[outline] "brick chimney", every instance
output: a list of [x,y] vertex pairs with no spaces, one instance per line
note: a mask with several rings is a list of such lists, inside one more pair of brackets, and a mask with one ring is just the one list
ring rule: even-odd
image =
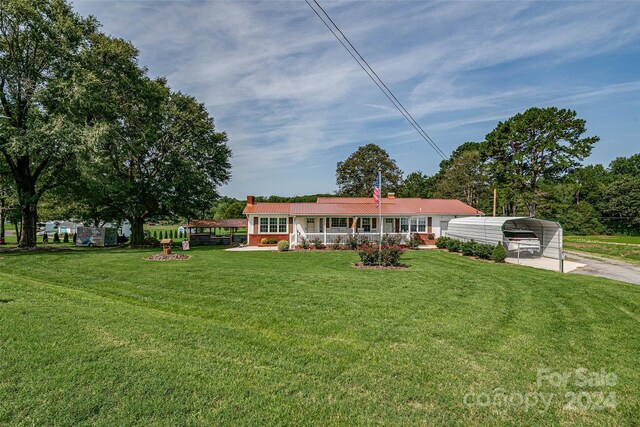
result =
[[395,199],[396,197],[395,198],[395,194],[394,192],[390,192],[387,194],[387,198],[390,199]]
[[247,199],[247,205],[250,206],[255,204],[255,197],[251,195],[248,195],[246,201]]

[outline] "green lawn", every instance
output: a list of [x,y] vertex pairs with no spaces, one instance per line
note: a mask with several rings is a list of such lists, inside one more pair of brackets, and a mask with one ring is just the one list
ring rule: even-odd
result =
[[564,249],[571,250],[598,255],[609,258],[623,261],[638,265],[640,265],[640,236],[568,236],[564,238]]
[[597,242],[612,243],[631,244],[635,244],[640,245],[640,236],[612,235],[598,235],[594,236],[565,236],[564,239],[565,242],[574,243]]
[[[226,252],[217,247],[191,250],[192,260],[176,262],[153,262],[142,259],[154,250],[81,248],[59,253],[0,253],[0,424],[45,425],[369,425],[373,424],[420,425],[538,425],[542,424],[627,425],[637,423],[640,410],[640,338],[640,287],[602,279],[482,262],[438,251],[412,251],[402,256],[411,268],[399,271],[359,270],[349,265],[357,259],[352,252],[300,253]],[[618,375],[616,384],[585,389],[571,380],[566,388],[536,384],[538,368],[564,373],[583,367],[595,372],[603,368]],[[465,406],[464,399],[497,389],[508,395],[543,392],[552,399],[549,408]],[[616,409],[567,409],[568,393],[616,393]],[[588,394],[595,405],[599,395]]]

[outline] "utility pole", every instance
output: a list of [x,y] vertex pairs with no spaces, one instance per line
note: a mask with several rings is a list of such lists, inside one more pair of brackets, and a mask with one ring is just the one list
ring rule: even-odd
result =
[[497,197],[497,188],[494,187],[493,192],[493,217],[496,217],[496,213]]

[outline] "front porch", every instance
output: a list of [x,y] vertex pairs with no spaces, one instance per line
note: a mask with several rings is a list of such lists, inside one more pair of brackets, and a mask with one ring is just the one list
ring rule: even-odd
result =
[[[324,233],[292,233],[290,236],[290,242],[293,247],[297,246],[303,238],[310,242],[316,241],[318,239],[325,245],[344,244],[351,238],[355,238],[360,243],[367,241],[372,241],[376,242],[380,240],[381,234],[372,232],[341,232],[337,233],[333,232],[328,232]],[[407,232],[405,233],[384,233],[382,236],[390,238],[397,238],[401,244],[407,244],[412,234]]]
[[341,243],[345,243],[350,239],[355,239],[360,243],[364,241],[378,241],[384,236],[396,239],[403,244],[407,244],[413,234],[417,234],[425,242],[433,239],[432,232],[432,218],[424,216],[384,216],[380,219],[379,217],[324,217],[307,216],[303,217],[294,217],[289,240],[292,247],[299,245],[303,238],[310,242],[319,240],[325,245],[331,245]]

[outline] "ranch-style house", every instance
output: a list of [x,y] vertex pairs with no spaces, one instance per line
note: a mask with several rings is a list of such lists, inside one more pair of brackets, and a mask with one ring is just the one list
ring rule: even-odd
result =
[[315,203],[255,203],[255,196],[247,196],[247,205],[243,212],[248,217],[247,239],[248,245],[259,245],[264,238],[288,241],[294,247],[304,238],[310,241],[318,238],[325,244],[333,244],[337,241],[345,242],[351,235],[372,240],[378,239],[381,233],[398,237],[405,242],[409,240],[411,235],[417,234],[425,242],[438,238],[447,228],[448,221],[454,218],[485,215],[482,212],[458,200],[446,199],[396,198],[393,193],[389,193],[387,198],[381,198],[382,224],[379,220],[379,207],[369,198],[319,197]]

